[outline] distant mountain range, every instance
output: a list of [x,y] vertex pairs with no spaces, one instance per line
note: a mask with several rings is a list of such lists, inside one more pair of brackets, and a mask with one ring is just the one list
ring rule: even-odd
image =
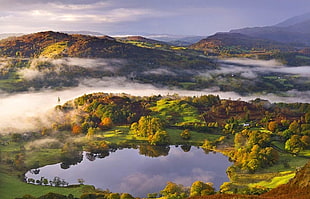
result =
[[293,44],[297,46],[310,46],[310,13],[306,14],[290,18],[280,23],[273,26],[246,28],[231,30],[230,33],[238,33],[246,35],[260,38],[267,39],[280,42]]
[[227,57],[242,57],[260,59],[276,59],[284,64],[297,66],[310,64],[310,13],[290,18],[273,26],[257,27],[237,29],[229,31],[230,32],[217,33],[201,40],[200,41],[189,46],[189,49],[201,51],[207,55]]
[[1,33],[0,36],[0,40],[3,39],[10,37],[15,37],[23,35],[23,33]]

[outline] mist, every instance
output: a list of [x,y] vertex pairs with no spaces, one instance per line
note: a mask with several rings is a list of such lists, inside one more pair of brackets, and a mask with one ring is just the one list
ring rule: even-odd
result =
[[[258,98],[269,100],[271,102],[300,102],[309,103],[310,99],[310,91],[303,91],[291,90],[286,92],[285,96],[278,96],[271,93],[255,94],[248,96],[242,96],[234,92],[222,92],[216,87],[196,91],[190,90],[183,90],[171,87],[157,87],[151,84],[143,84],[125,77],[104,77],[100,78],[80,78],[78,87],[65,88],[61,90],[45,89],[38,91],[32,91],[21,93],[15,93],[11,94],[0,92],[0,105],[1,109],[0,116],[0,133],[38,131],[44,127],[48,127],[60,117],[54,110],[55,105],[60,105],[79,96],[86,94],[97,92],[112,93],[124,93],[136,96],[166,95],[197,96],[212,94],[221,96],[219,98],[236,100],[239,99],[246,101],[252,100]],[[240,73],[243,78],[255,79],[259,72],[271,72],[296,74],[309,78],[310,66],[294,67],[286,67],[273,61],[252,61],[241,59],[231,59],[222,61],[222,65],[217,69],[201,73],[201,75],[209,75],[213,73],[228,74]],[[98,68],[102,67],[103,70],[109,70],[109,68],[121,68],[125,62],[124,60],[89,59],[69,58],[63,59],[47,60],[57,66],[65,65],[74,66],[78,65],[82,67]],[[36,60],[31,63],[29,70],[38,71],[38,74],[34,74],[31,78],[40,78],[41,71],[37,70],[38,62],[43,60]],[[148,71],[151,73],[172,73],[164,68]],[[239,65],[244,64],[253,64],[251,65]],[[5,64],[5,60],[0,65]],[[236,66],[232,62],[237,64]]]
[[235,74],[240,73],[241,76],[248,79],[255,79],[258,75],[260,73],[272,73],[297,75],[310,78],[310,66],[303,66],[289,67],[284,65],[280,63],[275,60],[269,60],[267,61],[263,60],[241,59],[236,58],[232,58],[232,59],[219,60],[220,66],[218,69],[214,70],[209,70],[204,73],[200,74],[202,75],[219,74]]
[[[96,58],[98,59],[90,58],[61,58],[59,59],[45,58],[35,58],[30,60],[30,67],[20,69],[17,73],[24,79],[26,80],[43,79],[47,75],[51,73],[55,73],[60,76],[64,71],[69,71],[80,68],[90,69],[96,71],[115,73],[119,71],[126,63],[126,60],[120,59],[110,59]],[[0,63],[0,71],[1,69],[1,61]]]
[[[247,101],[258,98],[266,99],[272,102],[310,102],[310,91],[304,92],[293,91],[288,92],[289,97],[280,97],[273,94],[246,96],[248,97],[241,96],[234,92],[221,92],[208,89],[197,91],[184,90],[169,88],[159,88],[149,84],[142,84],[128,80],[124,77],[118,77],[116,78],[108,77],[97,79],[83,79],[78,87],[65,89],[60,91],[57,91],[50,89],[43,90],[39,92],[32,92],[13,94],[0,94],[0,105],[1,109],[0,116],[0,125],[1,133],[12,132],[23,132],[36,131],[48,126],[55,122],[55,114],[57,114],[54,110],[55,106],[82,95],[96,92],[113,93],[124,93],[137,96],[166,95],[170,95],[177,94],[181,96],[198,96],[211,94],[218,95],[222,98],[235,100],[240,99]],[[60,102],[57,101],[59,96]]]

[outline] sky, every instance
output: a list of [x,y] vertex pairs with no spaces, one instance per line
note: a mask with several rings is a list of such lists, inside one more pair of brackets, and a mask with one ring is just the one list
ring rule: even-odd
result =
[[274,25],[288,18],[310,12],[310,0],[61,0],[0,0],[0,33],[30,33],[49,30],[58,31],[92,31],[110,35],[117,34],[140,34],[144,33],[157,34],[192,35],[211,35],[217,32],[223,32],[238,28],[258,26]]

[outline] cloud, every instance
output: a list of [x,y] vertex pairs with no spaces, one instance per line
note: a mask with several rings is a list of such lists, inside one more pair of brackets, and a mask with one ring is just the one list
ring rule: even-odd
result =
[[145,195],[141,195],[141,193],[152,193],[154,189],[155,190],[161,190],[167,181],[169,181],[166,176],[160,175],[151,175],[143,173],[134,173],[130,175],[125,177],[122,181],[119,187],[120,191],[123,192],[131,192],[131,194],[136,196],[145,197]]
[[76,3],[73,1],[50,1],[42,3],[41,1],[32,1],[26,4],[13,1],[11,4],[7,3],[0,10],[1,11],[0,18],[0,31],[7,32],[31,32],[47,30],[80,30],[87,25],[88,29],[93,29],[89,27],[96,27],[97,31],[101,31],[102,27],[107,27],[112,24],[131,22],[152,17],[160,17],[164,15],[161,11],[152,10],[152,8],[126,7],[117,7],[113,1],[81,1],[80,3]]
[[83,0],[83,3],[75,3],[75,1],[73,1],[69,3],[65,4],[62,0],[62,2],[56,1],[52,1],[48,3],[50,4],[49,5],[53,7],[58,9],[71,11],[74,10],[81,10],[96,9],[100,9],[108,6],[110,4],[107,2],[103,2],[101,1],[97,2],[95,1],[92,3],[88,1],[87,5]]
[[193,168],[190,173],[189,175],[183,176],[176,176],[173,182],[176,182],[177,184],[181,184],[185,186],[190,186],[191,184],[199,179],[200,181],[207,182],[213,182],[215,177],[215,173],[210,171],[203,170],[202,168]]

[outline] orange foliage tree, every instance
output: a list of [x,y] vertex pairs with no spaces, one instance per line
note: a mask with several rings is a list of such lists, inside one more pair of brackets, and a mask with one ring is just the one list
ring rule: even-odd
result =
[[83,133],[82,132],[82,129],[80,125],[74,124],[72,127],[72,133],[76,135],[79,134]]
[[100,128],[103,129],[110,129],[113,125],[112,119],[109,117],[105,117],[105,119],[104,117],[99,125]]

